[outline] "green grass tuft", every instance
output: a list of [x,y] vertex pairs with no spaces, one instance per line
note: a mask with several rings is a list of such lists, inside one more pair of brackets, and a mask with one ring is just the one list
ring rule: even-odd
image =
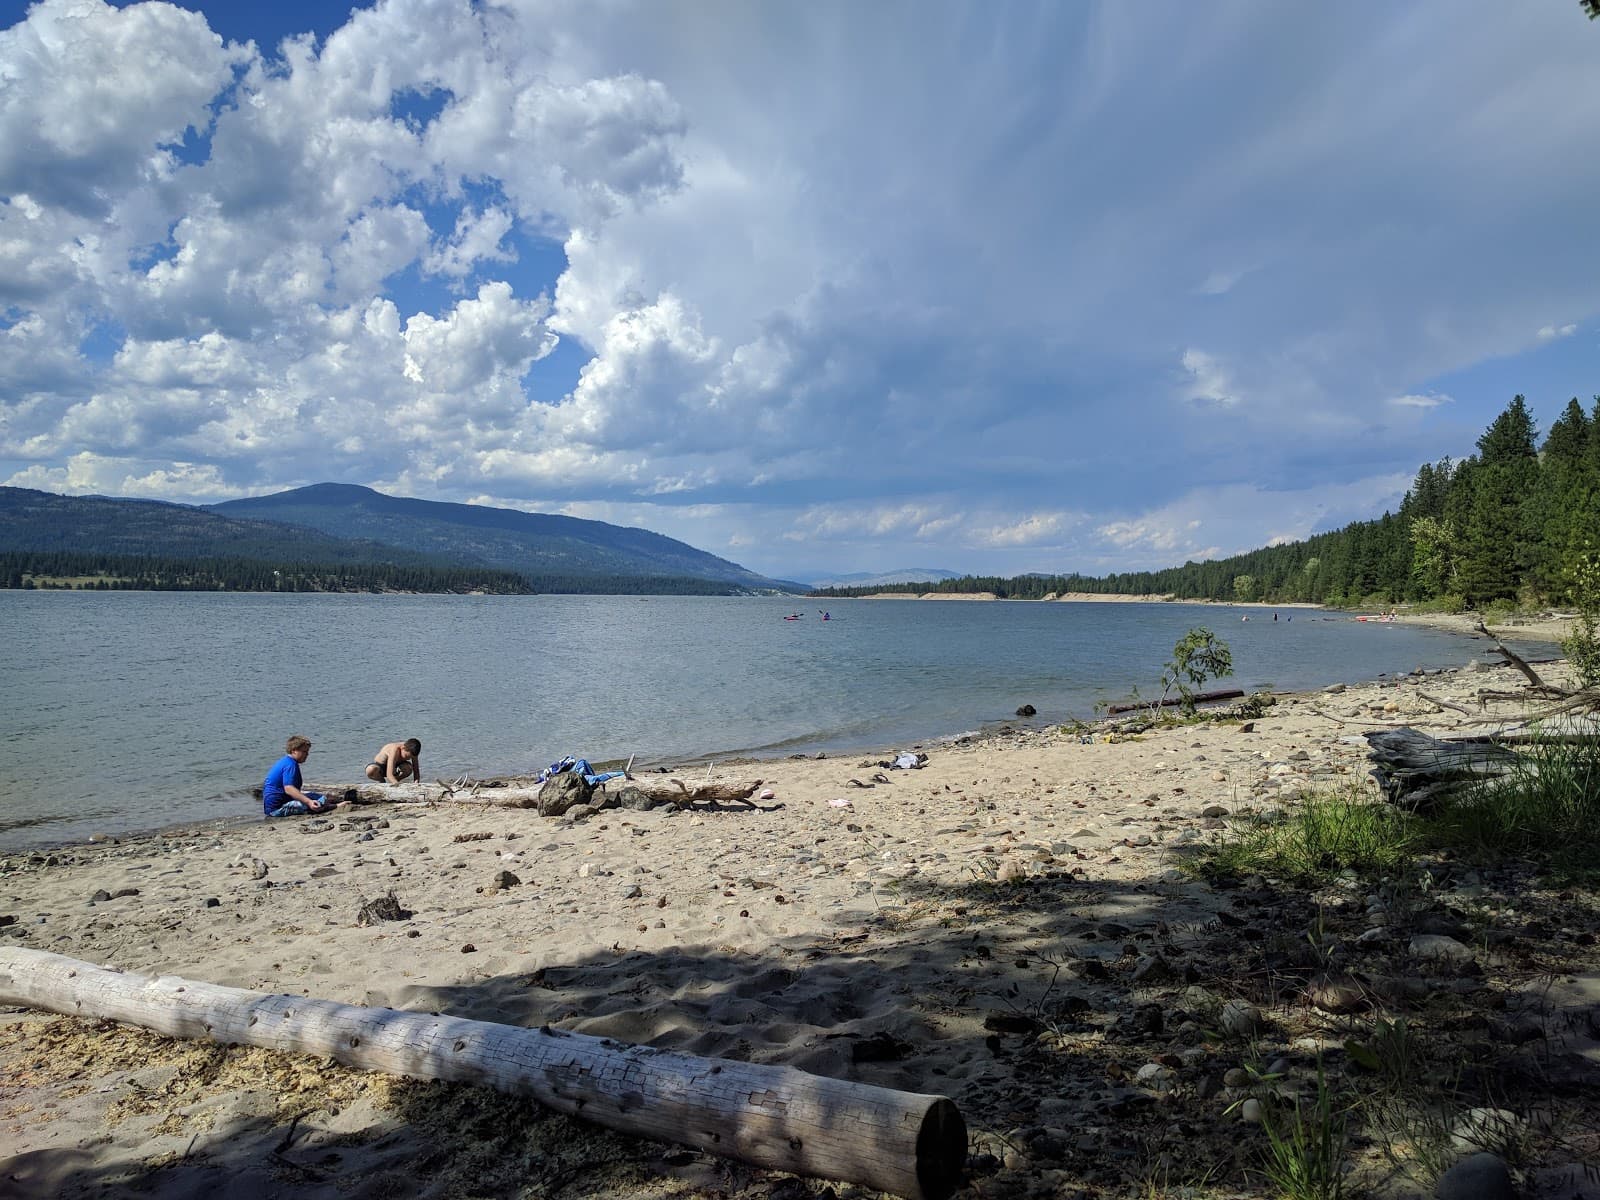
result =
[[1340,1200],[1344,1195],[1344,1163],[1347,1146],[1347,1113],[1336,1110],[1333,1092],[1318,1060],[1317,1093],[1313,1102],[1298,1102],[1282,1108],[1268,1107],[1264,1125],[1268,1141],[1264,1170],[1269,1181],[1284,1200]]
[[1394,873],[1409,868],[1419,843],[1416,819],[1387,805],[1363,799],[1353,794],[1332,796],[1306,795],[1297,806],[1234,825],[1227,836],[1207,845],[1188,860],[1187,869],[1204,877],[1257,874],[1318,887],[1346,870],[1365,877]]
[[1600,738],[1577,741],[1542,741],[1519,749],[1518,762],[1510,774],[1486,782],[1452,799],[1428,823],[1429,839],[1481,859],[1516,857],[1547,863],[1557,874],[1581,878],[1600,874]]

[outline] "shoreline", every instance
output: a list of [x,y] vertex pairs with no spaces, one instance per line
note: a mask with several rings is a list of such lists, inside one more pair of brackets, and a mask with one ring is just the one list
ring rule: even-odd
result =
[[[1125,1196],[1141,1162],[1103,1151],[1150,1144],[1177,1114],[1236,1141],[1238,1094],[1200,1086],[1243,1060],[1240,1047],[1174,1034],[1196,986],[1263,1005],[1270,1018],[1258,1041],[1307,1081],[1319,1032],[1303,1000],[1257,997],[1249,976],[1214,976],[1242,943],[1230,925],[1240,895],[1181,875],[1184,854],[1241,814],[1278,807],[1306,788],[1371,792],[1362,732],[1404,723],[1445,733],[1467,720],[1439,703],[1518,686],[1514,668],[1478,665],[1277,696],[1260,718],[1155,728],[1141,736],[1085,739],[1060,727],[1008,729],[934,745],[920,770],[888,770],[877,754],[718,763],[711,780],[732,785],[760,778],[772,798],[683,809],[604,809],[579,821],[466,803],[373,804],[318,817],[175,831],[0,860],[1,946],[29,946],[119,968],[357,1004],[561,1029],[702,1055],[773,1064],[956,1100],[968,1122],[981,1194],[1021,1194],[1033,1181]],[[0,1173],[21,1196],[89,1197],[107,1183],[197,1199],[228,1183],[302,1200],[327,1196],[513,1194],[530,1186],[563,1200],[768,1195],[777,1177],[690,1151],[672,1152],[465,1087],[407,1083],[259,1050],[224,1049],[29,1011],[0,1012]],[[364,923],[362,909],[392,894],[405,916]],[[1263,924],[1263,938],[1299,935],[1286,908]],[[1153,1004],[1170,1016],[1140,1034],[1130,1022]],[[821,1199],[821,1184],[782,1184],[795,1200]],[[699,765],[645,780],[702,782]],[[861,1188],[838,1188],[839,1200],[868,1200]],[[1470,873],[1439,888],[1479,887]],[[1497,701],[1488,717],[1520,711]]]
[[[685,772],[703,770],[708,763],[759,768],[761,764],[870,756],[875,758],[890,757],[907,746],[917,749],[940,747],[998,735],[1009,729],[1045,731],[1064,722],[1041,718],[996,716],[976,726],[928,735],[890,745],[815,742],[808,751],[745,749],[716,751],[638,764],[639,774],[665,768]],[[21,854],[46,853],[105,842],[128,842],[187,829],[227,830],[260,822],[259,799],[245,798],[246,811],[128,829],[109,828],[86,836],[54,838],[16,846],[0,846],[0,860]],[[1490,634],[1514,641],[1556,644],[1572,628],[1573,617],[1521,620],[1518,624],[1489,626]],[[1393,617],[1393,623],[1433,628],[1475,639],[1477,614],[1399,613]],[[1320,610],[1331,619],[1362,620],[1358,610],[1333,609],[1313,604],[1272,605],[1255,603],[1211,602],[1218,608]],[[308,788],[334,793],[366,783],[364,779],[335,780],[307,777]],[[501,772],[478,777],[524,787],[533,776]],[[1096,597],[1106,603],[1152,603],[1148,596]],[[1376,682],[1404,670],[1397,664],[1393,671],[1380,673],[1371,680],[1328,680],[1354,685]],[[1081,722],[1094,728],[1119,719],[1096,714]],[[594,761],[598,770],[622,769],[623,759]]]

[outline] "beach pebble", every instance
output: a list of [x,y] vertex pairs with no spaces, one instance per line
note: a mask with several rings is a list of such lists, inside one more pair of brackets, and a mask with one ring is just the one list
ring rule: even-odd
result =
[[1251,1098],[1244,1101],[1240,1106],[1239,1111],[1241,1120],[1246,1123],[1259,1124],[1263,1120],[1264,1110],[1261,1101],[1255,1098]]
[[258,880],[265,878],[269,872],[269,867],[261,858],[254,858],[251,863],[251,879]]
[[1233,1000],[1224,1005],[1220,1015],[1220,1022],[1224,1031],[1234,1037],[1245,1038],[1254,1036],[1260,1032],[1264,1024],[1264,1019],[1260,1010],[1253,1005],[1239,1000]]
[[1420,959],[1462,964],[1471,961],[1473,957],[1473,950],[1451,937],[1433,934],[1418,934],[1411,938],[1409,946],[1410,952]]
[[102,889],[94,892],[89,899],[91,903],[98,903],[108,901],[112,898],[107,890]]
[[1330,1014],[1341,1015],[1364,1011],[1370,1004],[1363,990],[1357,985],[1348,981],[1325,981],[1314,985],[1307,991],[1307,997],[1313,1006]]
[[507,889],[521,885],[522,881],[515,873],[503,869],[494,876],[494,886],[501,889]]
[[996,877],[999,882],[1004,883],[1019,882],[1026,879],[1026,869],[1021,862],[1014,859],[1007,859],[998,869]]
[[1223,818],[1229,816],[1229,810],[1225,807],[1221,805],[1211,805],[1203,809],[1201,814],[1203,818],[1212,819]]
[[1176,977],[1176,973],[1171,965],[1160,954],[1151,954],[1140,959],[1135,966],[1132,976],[1133,982],[1137,984],[1150,985],[1173,981]]
[[1452,1140],[1457,1149],[1464,1151],[1498,1151],[1514,1147],[1522,1141],[1527,1131],[1527,1122],[1510,1110],[1481,1107],[1471,1109],[1456,1122],[1452,1130]]
[[220,900],[215,897],[208,897],[203,902],[203,907],[208,908],[220,907]]
[[639,885],[635,884],[625,889],[622,899],[637,899],[642,897],[643,893],[642,889]]

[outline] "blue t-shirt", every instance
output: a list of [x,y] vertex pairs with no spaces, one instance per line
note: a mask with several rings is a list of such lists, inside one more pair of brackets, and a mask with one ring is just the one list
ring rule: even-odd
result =
[[286,785],[300,789],[302,782],[300,766],[293,756],[286,754],[274,764],[267,774],[262,789],[264,815],[271,816],[288,799],[284,790]]

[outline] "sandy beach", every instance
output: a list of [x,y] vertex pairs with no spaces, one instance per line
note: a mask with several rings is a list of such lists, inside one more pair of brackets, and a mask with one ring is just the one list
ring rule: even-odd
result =
[[[1278,699],[1257,719],[1156,728],[1133,738],[1019,723],[990,737],[859,755],[715,766],[714,781],[761,784],[771,798],[690,809],[604,810],[578,821],[468,801],[421,802],[415,788],[392,788],[394,800],[312,818],[156,835],[0,859],[0,946],[27,946],[123,969],[376,1006],[567,1030],[951,1097],[966,1116],[974,1159],[964,1195],[1133,1195],[1149,1180],[1246,1179],[1235,1158],[1259,1143],[1259,1127],[1241,1124],[1231,1075],[1252,1059],[1279,1059],[1303,1081],[1319,1049],[1341,1046],[1352,1018],[1332,1015],[1260,971],[1237,969],[1240,951],[1304,941],[1316,909],[1253,880],[1227,890],[1180,873],[1184,854],[1243,814],[1289,802],[1304,790],[1368,789],[1365,731],[1401,724],[1453,732],[1476,720],[1478,690],[1517,691],[1521,676],[1484,658],[1457,671],[1393,678]],[[679,1146],[636,1141],[473,1088],[363,1074],[326,1061],[170,1039],[124,1027],[13,1009],[0,1015],[0,1193],[9,1196],[278,1196],[825,1197],[828,1183],[773,1175]],[[1513,1020],[1583,1003],[1580,964],[1594,954],[1589,940],[1519,941],[1477,954],[1473,986],[1494,988],[1499,1014]],[[1441,871],[1438,904],[1495,908],[1495,880],[1474,870]],[[1204,1013],[1231,1000],[1256,1005],[1263,1018],[1248,1047],[1214,1035]],[[359,923],[363,905],[391,893],[408,918]],[[1319,900],[1363,928],[1360,896]],[[705,781],[703,763],[639,782]],[[891,769],[892,751],[925,753],[920,770]],[[1494,701],[1483,715],[1516,716],[1526,704]],[[1593,912],[1567,916],[1565,926],[1589,931]],[[1264,1194],[1234,1181],[1211,1194]],[[1538,1168],[1555,1180],[1566,1165],[1547,1158]],[[1562,1042],[1577,1071],[1594,1066]]]

